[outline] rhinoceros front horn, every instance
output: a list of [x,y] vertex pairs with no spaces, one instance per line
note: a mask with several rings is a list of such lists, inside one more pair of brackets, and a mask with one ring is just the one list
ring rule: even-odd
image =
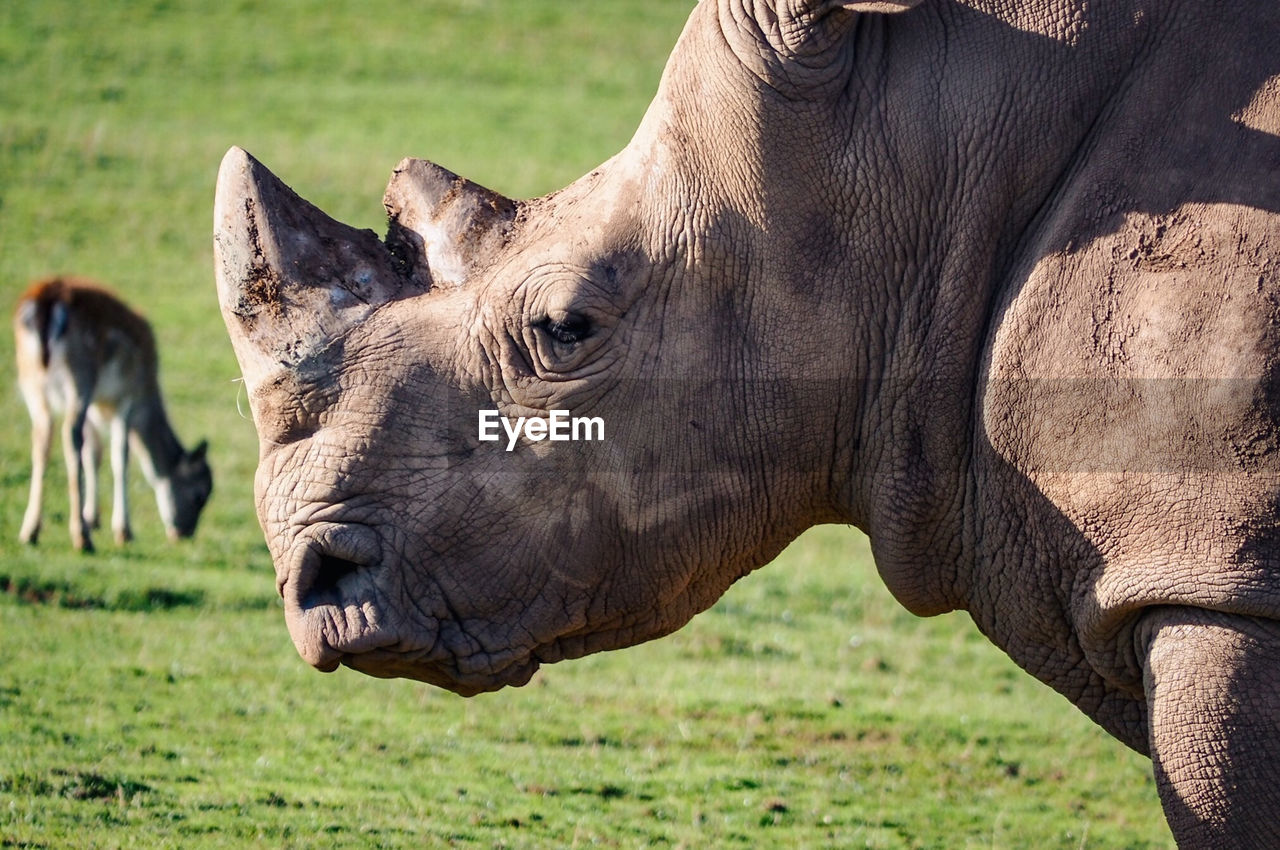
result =
[[243,374],[251,390],[265,377],[281,368],[293,368],[325,348],[378,307],[395,298],[423,290],[372,231],[356,229],[336,221],[300,197],[245,151],[233,147],[223,158],[217,182],[214,229],[215,268],[221,309]]

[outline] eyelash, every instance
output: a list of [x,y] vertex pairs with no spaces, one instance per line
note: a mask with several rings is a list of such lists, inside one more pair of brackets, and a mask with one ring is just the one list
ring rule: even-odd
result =
[[589,320],[579,316],[573,316],[563,321],[554,320],[548,317],[541,322],[541,327],[558,343],[565,345],[577,344],[589,336],[591,328]]

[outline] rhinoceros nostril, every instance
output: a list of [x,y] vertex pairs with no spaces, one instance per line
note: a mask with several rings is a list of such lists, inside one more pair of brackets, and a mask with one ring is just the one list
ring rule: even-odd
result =
[[341,595],[339,585],[343,578],[358,571],[361,565],[343,558],[322,552],[317,559],[311,579],[302,596],[301,602],[304,610],[322,605],[341,605]]
[[302,530],[290,557],[287,571],[280,577],[278,588],[289,610],[296,615],[320,609],[342,608],[367,602],[372,589],[371,581],[381,562],[381,545],[374,529],[358,524],[318,523]]

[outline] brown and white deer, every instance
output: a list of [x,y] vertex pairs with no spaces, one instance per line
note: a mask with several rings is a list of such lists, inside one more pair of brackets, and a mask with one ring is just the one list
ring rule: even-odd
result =
[[64,415],[62,433],[70,499],[70,529],[73,546],[85,551],[93,550],[90,529],[98,525],[97,474],[103,439],[109,432],[113,485],[112,528],[118,544],[131,540],[127,491],[127,466],[130,447],[139,455],[146,478],[155,492],[161,518],[171,539],[191,536],[213,486],[204,440],[192,451],[186,452],[167,419],[157,377],[158,358],[153,334],[148,322],[107,290],[85,279],[54,277],[34,282],[19,300],[14,317],[19,386],[32,420],[32,477],[29,501],[20,531],[20,541],[35,544],[41,527],[43,482],[51,441],[53,412]]

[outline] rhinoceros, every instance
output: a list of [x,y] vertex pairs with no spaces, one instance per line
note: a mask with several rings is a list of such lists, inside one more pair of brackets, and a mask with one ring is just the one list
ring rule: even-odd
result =
[[261,448],[255,495],[293,643],[312,666],[423,680],[466,695],[526,682],[539,665],[651,639],[675,630],[814,523],[849,523],[868,533],[879,572],[900,603],[921,616],[961,609],[1013,659],[1130,747],[1151,755],[1165,814],[1183,847],[1255,847],[1280,843],[1280,9],[1275,2],[918,0],[703,0],[693,10],[640,127],[624,150],[563,190],[516,202],[422,159],[401,161],[386,192],[386,238],[330,220],[238,147],[223,159],[214,208],[219,301],[247,385]]

